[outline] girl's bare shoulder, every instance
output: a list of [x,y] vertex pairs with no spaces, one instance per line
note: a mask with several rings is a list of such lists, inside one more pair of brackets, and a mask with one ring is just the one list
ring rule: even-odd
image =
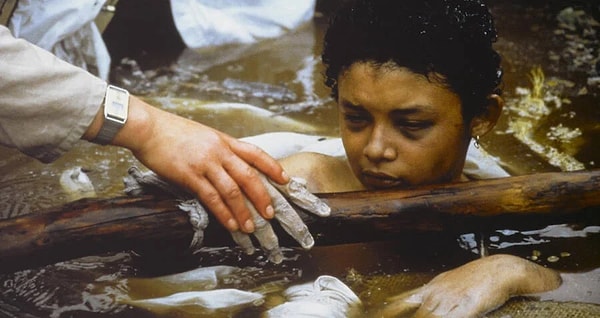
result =
[[335,157],[313,152],[301,152],[279,160],[289,176],[301,177],[307,181],[309,191],[314,192],[338,192],[356,190],[357,182],[353,175],[351,170],[348,165],[345,158]]

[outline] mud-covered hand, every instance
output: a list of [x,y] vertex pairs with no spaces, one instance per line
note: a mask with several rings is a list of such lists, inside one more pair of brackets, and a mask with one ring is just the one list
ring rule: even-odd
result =
[[[307,190],[306,183],[303,179],[291,177],[288,183],[284,185],[269,182],[263,175],[263,182],[272,200],[274,209],[274,217],[289,235],[293,237],[303,248],[310,249],[314,244],[314,239],[303,221],[288,200],[307,211],[322,217],[330,216],[330,208],[316,196]],[[282,262],[283,256],[279,246],[279,242],[269,221],[260,216],[253,208],[251,204],[247,204],[250,210],[255,224],[255,230],[253,234],[263,249],[269,256],[270,261],[277,264]],[[249,235],[238,231],[231,232],[233,238],[236,243],[242,247],[247,254],[253,254],[255,249]]]
[[432,281],[420,288],[390,298],[387,306],[380,312],[383,317],[401,316],[414,311],[414,317],[434,317],[461,318],[478,317],[500,306],[513,296],[544,292],[557,288],[561,283],[560,275],[552,270],[541,266],[522,258],[510,255],[494,255],[473,261],[462,266],[436,276]]
[[[306,249],[310,249],[314,244],[314,240],[307,227],[296,211],[288,201],[286,197],[303,209],[316,215],[324,217],[330,215],[330,208],[316,196],[309,192],[303,179],[293,178],[285,185],[279,185],[268,181],[264,175],[259,176],[270,197],[274,208],[274,217],[288,233]],[[188,213],[196,234],[191,245],[191,249],[198,249],[202,243],[204,230],[208,225],[208,216],[204,208],[194,196],[185,190],[166,181],[152,171],[142,171],[135,166],[129,168],[128,175],[124,179],[126,193],[130,195],[139,195],[145,193],[159,192],[171,194],[181,200],[179,208]],[[255,224],[255,230],[251,235],[255,236],[261,246],[267,253],[271,262],[280,263],[283,259],[278,240],[269,221],[261,216],[254,208],[248,199],[246,203],[251,214],[252,219]],[[239,231],[230,231],[235,242],[242,247],[247,254],[253,254],[255,250],[249,234]]]

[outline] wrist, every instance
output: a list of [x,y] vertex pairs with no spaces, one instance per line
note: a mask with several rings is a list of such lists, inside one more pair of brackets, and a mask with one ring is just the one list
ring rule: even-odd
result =
[[119,132],[115,136],[111,143],[113,145],[123,147],[135,152],[150,140],[154,129],[154,118],[153,114],[156,110],[139,98],[135,96],[130,96],[129,103],[129,113],[128,120]]

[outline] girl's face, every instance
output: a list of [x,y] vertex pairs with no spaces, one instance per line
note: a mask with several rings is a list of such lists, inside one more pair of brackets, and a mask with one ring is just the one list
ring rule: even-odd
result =
[[367,189],[394,188],[456,181],[460,179],[470,139],[470,129],[464,125],[461,109],[461,103],[458,96],[434,81],[401,67],[388,65],[378,66],[365,62],[354,64],[340,75],[338,83],[338,98],[341,135],[352,171]]

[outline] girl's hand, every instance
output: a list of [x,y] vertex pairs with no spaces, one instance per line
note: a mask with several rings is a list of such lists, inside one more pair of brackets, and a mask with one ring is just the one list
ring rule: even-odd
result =
[[473,261],[462,266],[436,276],[433,280],[424,286],[391,298],[388,305],[384,308],[381,314],[382,317],[393,317],[415,311],[414,317],[437,317],[458,318],[477,317],[497,308],[506,302],[512,296],[536,293],[547,291],[557,288],[561,283],[560,275],[555,271],[548,269],[522,258],[510,255],[494,255]]

